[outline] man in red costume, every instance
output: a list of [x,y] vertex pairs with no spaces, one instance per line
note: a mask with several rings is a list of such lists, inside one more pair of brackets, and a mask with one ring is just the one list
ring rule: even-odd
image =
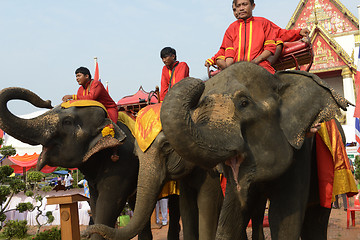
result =
[[76,80],[80,86],[76,95],[65,95],[62,99],[63,103],[69,100],[94,100],[99,102],[104,105],[108,113],[110,119],[115,123],[117,123],[118,115],[117,105],[106,90],[101,82],[91,79],[91,75],[89,69],[83,67],[79,67],[75,72],[76,76]]
[[160,101],[163,101],[164,98],[170,88],[175,84],[184,78],[189,76],[189,69],[188,65],[184,62],[180,62],[176,60],[176,50],[170,47],[166,47],[161,50],[160,55],[160,56],[162,60],[165,65],[162,70],[161,82],[160,97]]
[[[94,100],[99,102],[104,105],[107,111],[109,118],[115,123],[117,123],[118,115],[117,105],[116,104],[104,87],[102,83],[97,80],[91,79],[91,74],[88,68],[84,67],[79,67],[75,72],[76,76],[76,80],[80,86],[76,95],[65,95],[62,99],[63,103],[70,100]],[[116,162],[119,158],[116,147],[113,150],[113,154],[111,157],[112,161]],[[107,127],[113,129],[112,123]]]
[[252,16],[252,11],[254,10],[255,6],[254,0],[233,0],[233,11],[234,15],[238,20],[231,24],[226,31],[220,49],[216,55],[206,61],[205,66],[217,64],[222,70],[235,62],[242,61],[250,61],[263,67],[273,74],[275,71],[267,59],[275,53],[276,46],[285,42],[298,40],[309,33],[308,29],[288,30],[282,29],[270,21],[264,18]]

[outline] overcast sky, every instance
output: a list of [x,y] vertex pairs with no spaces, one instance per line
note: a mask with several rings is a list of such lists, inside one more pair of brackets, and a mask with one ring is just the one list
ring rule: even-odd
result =
[[[54,105],[60,104],[63,95],[76,93],[78,86],[74,76],[75,69],[81,66],[87,66],[93,75],[94,69],[94,57],[98,58],[101,80],[109,82],[110,94],[116,102],[125,96],[134,94],[141,85],[147,91],[153,90],[160,82],[161,71],[163,64],[158,54],[163,47],[170,46],[177,50],[178,60],[187,62],[190,68],[190,76],[205,79],[207,74],[204,64],[205,59],[212,56],[219,48],[224,33],[229,24],[234,21],[230,0],[184,0],[180,1],[150,0],[146,1],[134,0],[129,1],[119,0],[64,0],[60,1],[38,0],[0,0],[0,66],[1,72],[0,89],[7,87],[22,87],[32,90],[44,99],[50,99]],[[256,5],[254,15],[266,17],[284,29],[300,0],[255,0]],[[8,105],[15,114],[25,114],[36,110],[29,105],[13,101]],[[360,5],[360,0],[340,0],[358,19],[357,5]]]

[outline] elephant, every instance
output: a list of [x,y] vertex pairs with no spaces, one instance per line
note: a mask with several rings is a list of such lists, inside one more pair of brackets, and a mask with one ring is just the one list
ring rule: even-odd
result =
[[[95,224],[104,224],[108,226],[115,226],[116,221],[128,199],[130,207],[134,208],[139,165],[138,159],[134,153],[134,138],[128,128],[122,123],[114,124],[115,138],[108,136],[103,137],[101,132],[103,128],[111,122],[108,118],[103,108],[97,106],[85,107],[75,107],[63,108],[59,106],[52,108],[50,101],[44,101],[31,91],[20,88],[5,88],[0,93],[0,128],[19,140],[32,145],[43,144],[43,149],[38,160],[38,171],[46,165],[70,168],[78,168],[88,181],[90,190],[90,205]],[[7,107],[7,102],[14,99],[24,100],[39,108],[47,108],[51,109],[38,117],[31,119],[21,119],[11,113]],[[150,220],[144,225],[144,230],[139,235],[139,239],[152,239]],[[120,159],[114,163],[110,158],[114,147],[118,148]],[[103,239],[100,235],[94,234],[91,239]]]
[[140,164],[138,184],[137,199],[134,214],[128,225],[120,229],[115,229],[100,225],[94,225],[87,229],[87,234],[98,233],[111,239],[130,239],[142,228],[145,222],[144,220],[149,218],[155,206],[157,199],[165,183],[170,180],[178,180],[180,191],[180,213],[182,220],[184,240],[206,240],[215,239],[216,228],[223,198],[220,185],[219,175],[216,171],[210,170],[208,171],[195,165],[189,161],[185,161],[174,151],[161,131],[147,150],[144,153],[136,142],[135,149],[136,154],[139,158]]
[[[339,112],[339,108],[345,110],[350,103],[314,74],[301,71],[281,71],[273,75],[258,65],[247,62],[238,62],[205,82],[194,78],[187,78],[174,85],[163,101],[160,118],[165,136],[176,152],[183,158],[209,170],[219,164],[223,167],[228,182],[215,239],[247,239],[246,228],[251,216],[258,216],[263,211],[267,197],[270,201],[269,218],[272,239],[298,240],[300,235],[307,239],[306,229],[302,229],[310,188],[312,138],[305,137],[311,127],[318,123],[332,119]],[[322,235],[315,230],[314,235]],[[328,225],[326,219],[322,224]]]

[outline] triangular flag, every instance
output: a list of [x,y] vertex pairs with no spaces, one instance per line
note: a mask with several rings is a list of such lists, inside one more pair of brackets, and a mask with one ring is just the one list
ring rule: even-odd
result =
[[99,70],[98,63],[96,60],[96,65],[95,69],[94,80],[97,81],[99,80]]

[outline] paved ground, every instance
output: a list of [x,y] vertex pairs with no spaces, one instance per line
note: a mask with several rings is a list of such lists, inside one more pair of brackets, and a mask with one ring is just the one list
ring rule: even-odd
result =
[[[355,227],[350,226],[348,230],[346,224],[347,217],[347,213],[342,209],[332,209],[329,223],[328,232],[328,240],[360,240],[360,212],[356,212],[355,218],[356,222],[355,223]],[[160,228],[156,228],[152,229],[154,240],[167,240],[166,236],[168,228],[166,225]],[[266,239],[271,239],[270,236],[269,228],[265,228]],[[249,239],[251,239],[250,230],[248,231]],[[183,240],[181,233],[181,240]],[[134,240],[136,239],[138,238],[134,238]]]

